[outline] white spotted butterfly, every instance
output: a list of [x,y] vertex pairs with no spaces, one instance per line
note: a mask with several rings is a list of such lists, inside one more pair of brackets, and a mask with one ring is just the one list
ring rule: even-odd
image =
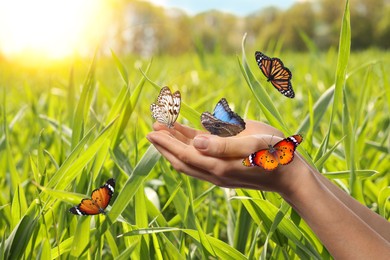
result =
[[180,111],[181,101],[181,95],[179,91],[172,93],[169,88],[166,86],[161,89],[156,103],[152,103],[150,107],[152,114],[153,118],[157,120],[159,123],[164,124],[169,128],[173,128],[175,122],[178,116]]

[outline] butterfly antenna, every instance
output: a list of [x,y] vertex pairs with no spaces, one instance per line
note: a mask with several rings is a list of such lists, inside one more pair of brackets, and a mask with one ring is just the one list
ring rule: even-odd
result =
[[264,139],[263,137],[262,140],[265,144],[267,148],[269,146],[270,146],[271,143],[272,145],[272,140],[274,136],[274,135],[273,133],[270,140],[271,141],[267,143]]

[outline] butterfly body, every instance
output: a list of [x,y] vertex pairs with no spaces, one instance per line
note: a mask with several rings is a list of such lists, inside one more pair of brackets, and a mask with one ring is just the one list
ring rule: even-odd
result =
[[243,165],[248,167],[253,166],[258,166],[270,171],[276,169],[280,165],[284,165],[288,164],[293,160],[295,151],[297,146],[303,141],[302,135],[294,135],[284,139],[280,141],[274,145],[268,145],[268,148],[260,150],[250,155],[243,160]]
[[284,66],[283,62],[278,58],[271,58],[262,53],[258,51],[255,54],[256,61],[260,69],[267,79],[267,81],[271,83],[278,91],[287,97],[294,98],[295,94],[293,90],[291,82],[292,74],[288,68]]
[[181,105],[181,95],[179,91],[172,93],[169,88],[166,86],[161,89],[156,103],[152,103],[150,107],[152,114],[153,118],[157,120],[159,123],[164,124],[169,128],[173,128],[175,122],[179,114]]
[[111,177],[104,185],[97,189],[92,192],[91,199],[87,198],[83,199],[79,205],[72,207],[69,211],[76,215],[90,215],[105,214],[105,209],[108,205],[114,192],[115,186],[115,180]]
[[245,129],[245,123],[243,119],[237,114],[231,110],[225,98],[222,98],[217,104],[214,110],[213,114],[206,112],[202,113],[201,118],[201,123],[211,134],[216,135],[223,137],[233,136],[236,135]]

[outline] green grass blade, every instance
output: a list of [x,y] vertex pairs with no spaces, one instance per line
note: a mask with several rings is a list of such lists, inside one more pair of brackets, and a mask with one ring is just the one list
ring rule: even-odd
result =
[[315,160],[315,165],[317,169],[321,169],[322,168],[324,164],[332,154],[340,143],[342,143],[342,142],[344,138],[339,141],[324,154],[316,161]]
[[123,63],[122,63],[113,50],[111,50],[111,54],[115,62],[117,68],[120,74],[124,84],[126,85],[124,86],[128,86],[129,82],[129,79],[127,70]]
[[95,77],[96,55],[93,60],[83,86],[79,101],[76,108],[75,113],[73,117],[72,134],[72,149],[76,146],[83,137],[85,125],[84,124],[90,107],[95,84]]
[[313,121],[311,122],[310,118],[310,114],[305,117],[302,122],[298,128],[297,133],[305,133],[309,132],[309,128],[312,127],[314,132],[317,130],[328,108],[332,103],[334,94],[334,86],[332,86],[323,93],[314,105],[313,108]]
[[25,214],[27,210],[27,202],[26,198],[25,193],[21,185],[19,184],[14,194],[12,204],[11,210],[12,218],[12,223],[11,228],[13,229],[18,224],[21,219]]
[[[263,199],[256,194],[256,191],[247,190],[243,190],[239,189],[241,190],[237,190],[237,194],[248,199],[239,199],[244,205],[246,207],[252,218],[256,223],[258,225],[263,228],[267,234],[271,229],[272,223],[275,218],[277,214],[278,210],[275,206],[268,201]],[[279,224],[277,229],[283,237],[287,238],[289,245],[296,253],[300,252],[307,257],[321,258],[320,251],[323,251],[322,254],[327,254],[322,249],[316,250],[311,243],[299,229],[298,227],[293,224],[290,220],[283,218]],[[280,238],[274,235],[272,238],[277,244],[282,245],[284,244],[282,237]],[[318,240],[314,237],[311,238],[312,241]]]
[[73,257],[77,259],[81,257],[84,253],[86,249],[90,242],[90,225],[91,217],[89,217],[71,216],[79,219],[78,220],[77,226],[71,247],[70,254]]
[[21,259],[25,252],[28,244],[33,234],[34,229],[37,227],[38,222],[37,218],[32,216],[33,212],[23,216],[17,225],[13,230],[5,242],[5,259]]
[[290,207],[287,203],[283,201],[280,208],[277,213],[275,218],[272,223],[271,227],[266,237],[266,240],[264,246],[263,245],[263,250],[260,257],[261,260],[267,259],[267,248],[269,239],[270,239],[276,230],[276,229],[280,223],[283,219]]
[[384,218],[388,219],[389,215],[387,208],[389,207],[390,195],[390,187],[386,187],[381,190],[380,191],[378,197],[378,206],[380,215],[386,217]]
[[271,125],[288,133],[288,132],[284,124],[284,121],[274,105],[271,100],[267,92],[255,78],[248,65],[245,53],[245,47],[244,49],[245,44],[246,34],[242,41],[242,62],[238,59],[239,66],[244,77],[249,87],[256,98],[261,109],[267,119]]
[[[335,172],[328,172],[324,173],[325,176],[330,179],[349,179],[350,177],[350,171],[339,171]],[[380,172],[373,170],[356,170],[355,173],[357,178],[361,179],[371,177]]]
[[81,171],[94,157],[100,150],[101,147],[107,142],[109,142],[109,138],[111,134],[110,130],[116,122],[112,122],[112,123],[102,130],[93,142],[85,150],[84,144],[86,144],[89,138],[89,134],[86,135],[77,146],[70,156],[67,159],[67,160],[54,175],[50,180],[47,186],[48,188],[65,189],[71,182]]
[[63,241],[57,246],[51,249],[51,253],[52,259],[57,259],[63,254],[70,252],[73,242],[74,236],[71,236]]
[[[216,256],[219,259],[248,259],[238,251],[222,241],[208,235],[204,238],[208,240],[215,250]],[[140,229],[129,232],[122,236],[130,236],[146,234],[155,234],[163,232],[174,232],[181,231],[187,234],[197,241],[197,242],[201,242],[201,239],[198,230],[187,229],[173,228],[162,227],[160,228]]]
[[[122,188],[121,192],[118,195],[112,206],[110,212],[108,212],[107,217],[112,221],[116,220],[123,211],[131,201],[131,200],[137,191],[142,185],[148,175],[155,165],[159,159],[160,155],[156,149],[151,145],[147,150],[139,162],[136,166],[128,179]],[[105,231],[109,227],[105,224],[102,228],[102,231]]]
[[350,14],[349,5],[349,0],[347,0],[345,6],[342,22],[340,35],[339,46],[336,69],[334,98],[333,103],[332,112],[330,120],[328,132],[325,141],[324,145],[322,148],[322,153],[326,153],[325,152],[328,147],[328,144],[331,133],[334,118],[339,112],[339,108],[342,103],[343,99],[343,89],[345,85],[347,68],[350,54],[351,40]]
[[[137,104],[145,82],[147,80],[143,76],[130,96],[130,90],[128,86],[125,86],[122,90],[110,113],[110,118],[114,119],[119,113],[119,121],[117,129],[113,136],[112,149],[115,149],[119,144],[124,131]],[[146,73],[150,70],[151,62],[146,69]],[[123,67],[121,70],[125,70],[123,64],[118,66]],[[126,75],[127,78],[127,72]]]

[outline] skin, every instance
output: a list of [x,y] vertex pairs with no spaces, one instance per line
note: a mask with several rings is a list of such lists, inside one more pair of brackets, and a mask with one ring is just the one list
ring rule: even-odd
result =
[[260,122],[247,120],[246,129],[237,136],[224,138],[216,136],[176,123],[173,130],[157,123],[153,127],[155,131],[148,134],[147,138],[156,148],[173,166],[178,171],[199,179],[207,181],[219,186],[231,188],[245,188],[277,192],[291,205],[313,230],[335,259],[390,259],[390,223],[379,215],[369,209],[344,192],[313,168],[296,152],[294,159],[290,164],[277,167],[273,172],[266,171],[259,167],[244,167],[241,160],[254,151],[267,148],[269,143],[274,144],[284,138],[282,132],[270,126]]

